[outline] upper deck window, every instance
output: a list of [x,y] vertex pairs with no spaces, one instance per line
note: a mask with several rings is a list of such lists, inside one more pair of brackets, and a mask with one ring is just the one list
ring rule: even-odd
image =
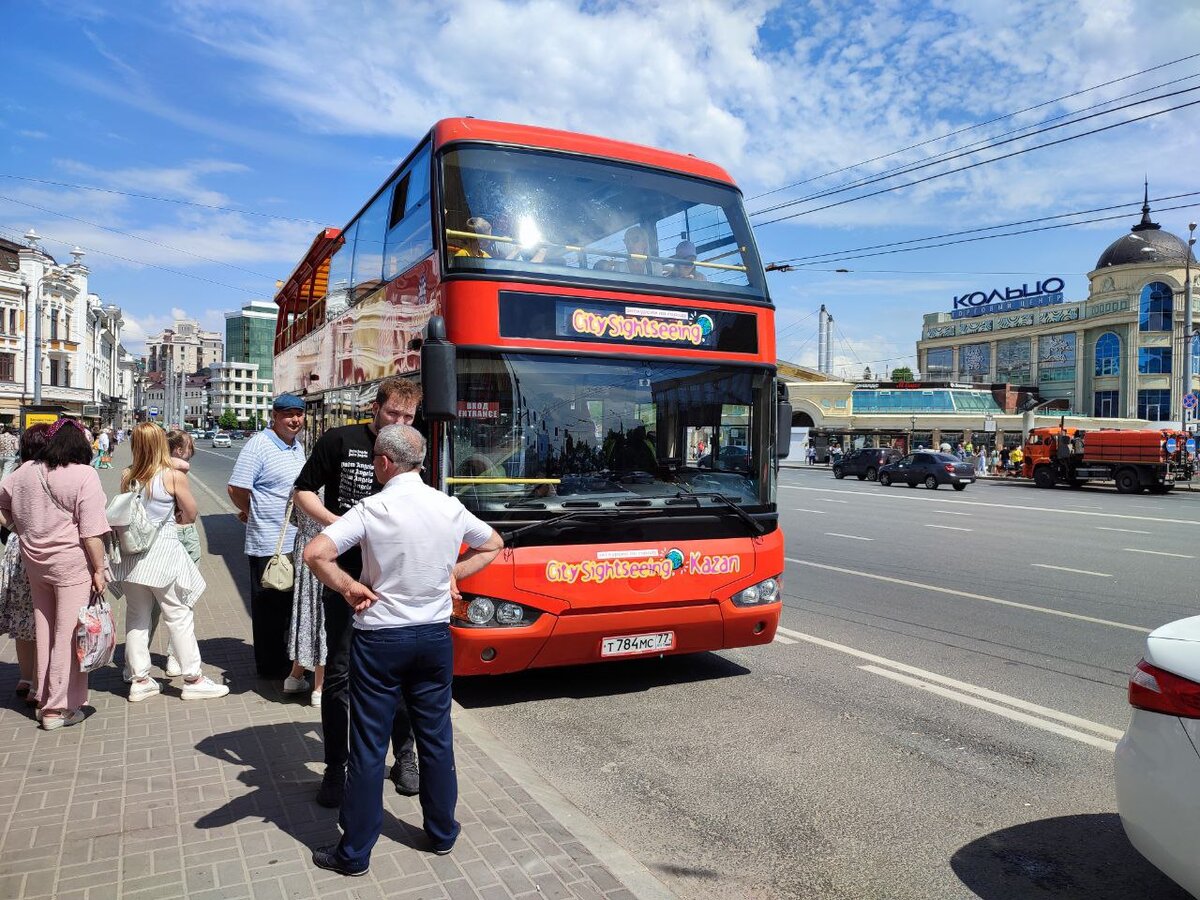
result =
[[733,187],[606,160],[586,159],[537,151],[469,146],[450,149],[442,157],[444,228],[447,270],[525,274],[541,278],[584,279],[616,290],[631,284],[663,294],[699,290],[761,300],[765,295],[763,273],[739,193]]

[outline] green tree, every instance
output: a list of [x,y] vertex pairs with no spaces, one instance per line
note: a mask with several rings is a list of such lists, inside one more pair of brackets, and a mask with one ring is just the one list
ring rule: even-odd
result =
[[911,381],[915,380],[913,370],[909,367],[903,366],[892,369],[890,381]]
[[238,423],[237,414],[231,409],[226,409],[221,415],[219,419],[219,424],[222,429],[229,430],[236,428]]

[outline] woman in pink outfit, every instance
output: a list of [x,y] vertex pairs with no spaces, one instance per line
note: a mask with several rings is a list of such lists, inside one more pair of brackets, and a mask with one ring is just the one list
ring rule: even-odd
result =
[[39,717],[47,730],[81,722],[85,717],[82,709],[88,698],[87,674],[79,671],[75,655],[74,634],[80,610],[87,605],[93,592],[103,593],[107,585],[106,562],[102,538],[109,530],[105,514],[106,499],[95,470],[91,468],[92,452],[81,425],[72,419],[60,419],[47,430],[47,441],[38,459],[25,463],[0,485],[0,522],[19,534],[22,558],[33,598],[36,639],[36,671],[31,695],[40,705]]

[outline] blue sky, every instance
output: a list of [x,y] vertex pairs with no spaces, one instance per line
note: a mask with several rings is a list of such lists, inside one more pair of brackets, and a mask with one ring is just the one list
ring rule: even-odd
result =
[[[1127,0],[724,3],[698,1],[657,3],[474,0],[470,5],[375,0],[330,4],[293,0],[188,0],[136,3],[60,1],[14,5],[6,12],[5,91],[0,100],[0,176],[0,201],[0,233],[12,237],[34,226],[61,260],[73,243],[88,248],[93,290],[126,309],[131,350],[181,310],[221,329],[224,311],[273,294],[274,281],[287,275],[321,224],[343,225],[434,120],[448,115],[470,115],[586,131],[697,154],[724,165],[743,186],[751,211],[827,190],[1066,115],[1087,115],[1160,95],[1182,92],[872,185],[754,217],[800,216],[756,229],[764,260],[781,260],[1127,203],[1112,221],[927,250],[832,262],[769,277],[779,314],[780,356],[815,362],[815,309],[824,302],[837,318],[834,362],[849,375],[911,362],[922,313],[949,308],[953,295],[1059,274],[1070,300],[1086,296],[1086,275],[1105,246],[1137,221],[1144,176],[1154,198],[1196,191],[1200,105],[1162,112],[1200,99],[1200,57],[1172,64],[1200,47],[1200,5],[1162,3],[1152,16]],[[1145,120],[823,210],[819,206],[1138,116]],[[1179,234],[1200,212],[1200,197],[1158,202],[1157,222]],[[942,139],[943,135],[1078,92],[1075,96]],[[86,185],[187,203],[151,201],[62,185]]]

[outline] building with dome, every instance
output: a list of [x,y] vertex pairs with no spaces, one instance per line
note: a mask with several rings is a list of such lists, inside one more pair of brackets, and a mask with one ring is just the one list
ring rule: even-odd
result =
[[[1068,301],[1063,295],[1064,280],[1050,273],[1035,282],[979,290],[953,299],[951,310],[926,314],[917,347],[920,381],[1033,388],[1042,400],[1055,399],[1074,416],[1141,421],[1181,421],[1185,394],[1200,388],[1200,339],[1194,336],[1192,321],[1185,321],[1185,283],[1190,260],[1194,311],[1200,296],[1200,270],[1187,242],[1152,222],[1147,190],[1140,221],[1103,251],[1089,277],[1089,288],[1086,300]],[[1190,365],[1184,362],[1185,339],[1190,350]],[[1192,370],[1185,380],[1184,366]]]

